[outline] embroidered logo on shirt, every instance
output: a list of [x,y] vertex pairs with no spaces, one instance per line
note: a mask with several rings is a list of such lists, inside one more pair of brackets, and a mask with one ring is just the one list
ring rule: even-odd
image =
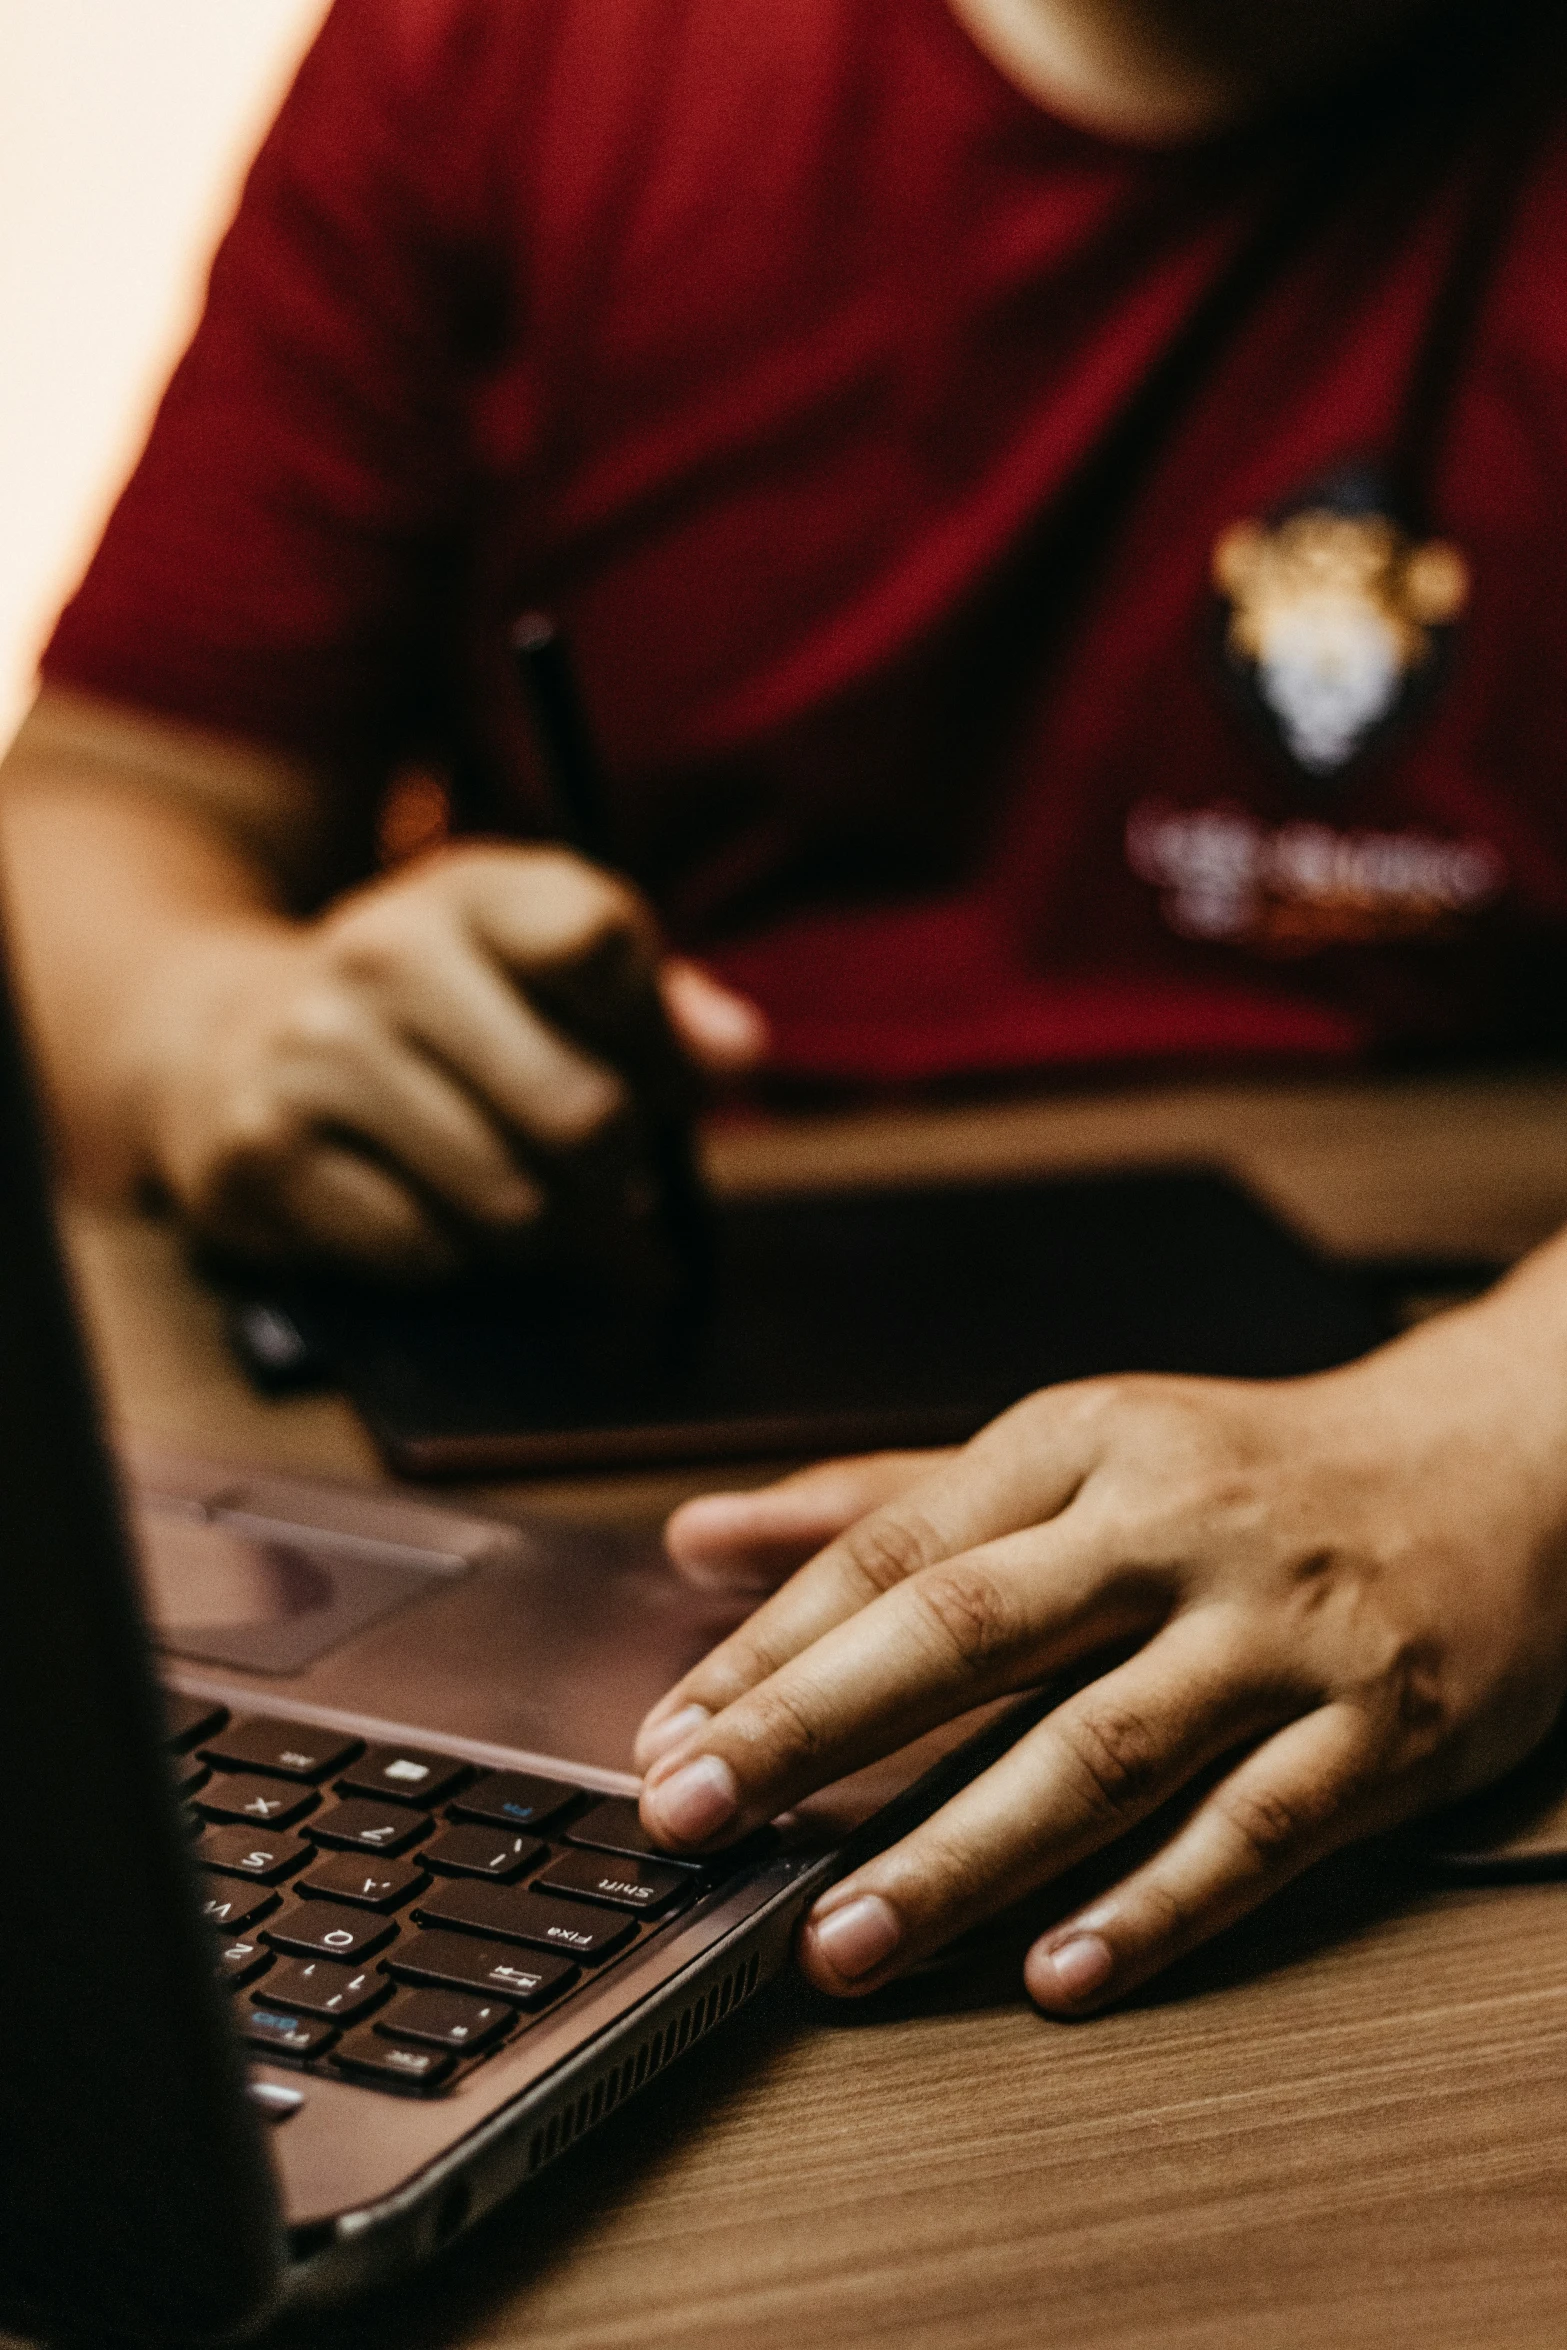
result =
[[1346,473],[1273,523],[1239,521],[1219,536],[1212,557],[1213,582],[1228,605],[1225,655],[1248,698],[1294,766],[1316,780],[1335,780],[1378,739],[1432,680],[1444,635],[1462,615],[1470,594],[1469,567],[1459,549],[1442,540],[1415,541],[1385,508],[1372,476]]
[[1274,955],[1303,955],[1331,945],[1392,943],[1450,937],[1500,894],[1507,877],[1501,854],[1485,839],[1447,839],[1421,832],[1343,831],[1313,820],[1268,827],[1244,810],[1223,807],[1175,808],[1151,802],[1135,807],[1127,823],[1127,855],[1133,871],[1161,892],[1163,912],[1172,929],[1190,938],[1238,943]]

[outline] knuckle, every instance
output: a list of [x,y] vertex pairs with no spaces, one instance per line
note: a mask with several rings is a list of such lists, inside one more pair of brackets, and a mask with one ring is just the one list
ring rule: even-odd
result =
[[1149,1939],[1164,1946],[1185,1941],[1191,1930],[1191,1909],[1171,1885],[1146,1885],[1142,1899]]
[[1227,1452],[1230,1435],[1229,1418],[1221,1403],[1222,1382],[1150,1373],[1130,1373],[1105,1376],[1084,1384],[1086,1406],[1102,1424],[1108,1437],[1134,1436],[1142,1443],[1156,1442],[1162,1450],[1180,1448],[1199,1454]]
[[1157,1788],[1161,1758],[1160,1742],[1154,1724],[1135,1708],[1099,1702],[1057,1729],[1087,1788],[1092,1805],[1103,1817],[1118,1818],[1139,1808]]
[[1165,1383],[1149,1374],[1118,1373],[1105,1375],[1081,1383],[1077,1391],[1083,1409],[1101,1421],[1115,1421],[1146,1409],[1151,1403],[1161,1400]]
[[337,972],[368,984],[400,976],[417,956],[421,939],[431,928],[451,919],[440,877],[443,859],[437,858],[393,880],[372,883],[351,896],[325,918],[319,934],[326,962]]
[[969,1915],[982,1906],[997,1906],[1006,1896],[1006,1883],[991,1880],[970,1839],[938,1815],[881,1864],[887,1875],[887,1890],[906,1914],[919,1920],[923,1931],[935,1926],[941,1936],[959,1930]]
[[1438,1740],[1451,1727],[1454,1711],[1437,1643],[1424,1640],[1401,1641],[1391,1665],[1390,1680],[1398,1725],[1408,1735],[1422,1742]]
[[640,904],[631,888],[616,876],[570,852],[555,850],[543,853],[544,873],[559,893],[563,912],[572,913],[586,932],[606,932],[638,926],[641,916]]
[[850,1567],[872,1596],[878,1596],[906,1582],[939,1555],[940,1544],[934,1530],[917,1511],[895,1510],[875,1513],[850,1529],[842,1539]]
[[199,1153],[175,1174],[173,1187],[183,1211],[197,1227],[213,1238],[246,1246],[264,1232],[269,1238],[283,1207],[284,1189],[308,1136],[307,1124],[280,1097],[259,1091],[235,1097],[224,1104]]
[[550,849],[533,852],[527,860],[530,909],[538,926],[540,954],[550,962],[575,961],[629,938],[641,938],[650,927],[642,904],[627,884],[567,851]]
[[1310,1807],[1301,1799],[1277,1789],[1250,1787],[1228,1790],[1220,1799],[1224,1817],[1239,1841],[1250,1864],[1261,1873],[1273,1869],[1279,1861],[1307,1841],[1316,1823]]
[[1015,1645],[1017,1628],[1013,1611],[997,1577],[987,1569],[969,1562],[929,1571],[910,1586],[912,1599],[961,1666],[974,1672],[1008,1655]]
[[1146,1945],[1157,1947],[1171,1955],[1190,1938],[1193,1924],[1192,1911],[1171,1885],[1160,1883],[1147,1883],[1139,1891],[1138,1906],[1142,1913],[1139,1923]]
[[325,941],[331,967],[346,976],[371,982],[382,978],[403,959],[407,909],[397,891],[389,893],[391,903],[379,896],[348,905],[326,926]]
[[380,902],[438,897],[450,899],[483,884],[491,874],[514,875],[519,866],[531,863],[536,853],[555,854],[551,849],[538,853],[518,844],[461,840],[448,842],[411,867],[376,886]]
[[226,1103],[209,1150],[207,1184],[214,1191],[242,1178],[252,1179],[280,1168],[294,1157],[305,1134],[305,1121],[280,1092],[256,1089],[235,1095]]
[[748,1705],[752,1715],[752,1744],[775,1763],[780,1757],[809,1761],[824,1747],[823,1731],[803,1691],[791,1687],[788,1682],[774,1680],[753,1692]]
[[322,985],[302,990],[291,1002],[279,1029],[278,1044],[283,1056],[299,1056],[310,1060],[337,1059],[359,1046],[363,1025],[355,1007],[340,986]]
[[581,1150],[603,1139],[628,1113],[628,1098],[623,1084],[612,1074],[585,1070],[541,1092],[530,1119],[535,1138],[549,1148],[568,1152]]
[[749,1696],[778,1670],[784,1659],[748,1628],[737,1632],[708,1654],[688,1684],[687,1695],[716,1713]]
[[1042,1390],[1015,1409],[1030,1414],[1046,1446],[1054,1449],[1064,1439],[1082,1449],[1085,1480],[1112,1464],[1120,1471],[1141,1463],[1148,1453],[1165,1449],[1167,1390],[1178,1383],[1151,1375],[1116,1373]]

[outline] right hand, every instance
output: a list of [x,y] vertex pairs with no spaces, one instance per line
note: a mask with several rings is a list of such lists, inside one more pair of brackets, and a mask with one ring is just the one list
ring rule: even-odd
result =
[[200,1235],[255,1257],[309,1256],[393,1276],[431,1276],[477,1253],[525,1254],[546,1228],[574,1252],[612,1263],[649,1246],[654,1203],[639,1142],[639,1111],[689,1112],[701,1079],[738,1075],[760,1061],[767,1039],[761,1014],[692,964],[665,955],[651,911],[627,885],[561,849],[486,845],[452,848],[349,895],[308,924],[228,926],[182,945],[149,993],[143,1057],[147,1154],[153,1176]]

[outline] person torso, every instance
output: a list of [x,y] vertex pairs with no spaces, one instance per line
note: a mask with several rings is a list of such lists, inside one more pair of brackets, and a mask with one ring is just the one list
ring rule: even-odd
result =
[[474,267],[486,323],[452,373],[451,709],[469,770],[487,775],[523,830],[547,825],[504,646],[510,618],[542,604],[568,631],[611,780],[620,846],[676,934],[766,1004],[783,1066],[822,1075],[912,1077],[1049,1062],[1561,1041],[1567,1032],[1567,550],[1567,151],[1558,107],[1475,10],[1441,10],[1374,85],[1269,128],[1180,155],[1117,146],[1053,120],[1008,85],[936,0],[541,0],[530,10],[428,0],[486,50],[492,89]]

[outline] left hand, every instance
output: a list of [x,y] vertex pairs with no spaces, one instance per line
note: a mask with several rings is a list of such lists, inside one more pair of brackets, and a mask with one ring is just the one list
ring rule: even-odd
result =
[[939,1723],[1111,1650],[1119,1655],[923,1825],[824,1894],[801,1934],[804,1968],[824,1991],[865,1993],[1172,1805],[1169,1833],[1104,1892],[1033,1944],[1024,1980],[1041,2007],[1076,2015],[1129,1991],[1333,1848],[1485,1784],[1522,1759],[1550,1728],[1567,1688],[1567,1379],[1560,1312],[1567,1255],[1560,1244],[1496,1293],[1340,1372],[1274,1385],[1148,1377],[1098,1380],[1042,1391],[1001,1417],[957,1454],[831,1465],[766,1494],[690,1504],[670,1528],[676,1554],[711,1578],[729,1554],[750,1572],[798,1556],[805,1536],[852,1522],[653,1709],[639,1742],[645,1825],[672,1850],[721,1844]]

